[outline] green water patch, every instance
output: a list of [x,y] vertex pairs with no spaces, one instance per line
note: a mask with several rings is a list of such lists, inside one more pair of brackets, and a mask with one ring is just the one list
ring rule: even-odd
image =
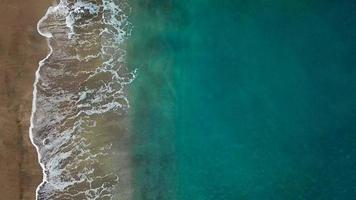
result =
[[134,167],[136,195],[134,199],[164,199],[197,200],[224,199],[228,200],[245,199],[349,199],[355,196],[355,163],[356,128],[353,122],[355,118],[356,97],[354,93],[356,84],[354,62],[355,43],[354,38],[356,18],[352,13],[356,5],[349,1],[258,1],[254,2],[225,0],[219,1],[137,1],[133,2],[132,22],[136,26],[130,42],[129,59],[130,66],[138,66],[138,76],[131,90],[132,127],[134,140]]
[[174,73],[175,45],[174,47],[175,38],[174,34],[178,33],[176,28],[177,22],[172,14],[176,8],[171,1],[146,1],[139,0],[130,2],[133,8],[133,12],[131,16],[131,21],[134,25],[134,30],[132,36],[129,41],[128,54],[128,62],[131,68],[138,68],[138,74],[136,79],[132,85],[130,93],[131,107],[133,154],[133,169],[135,189],[134,199],[176,199],[176,155],[175,138],[176,130],[175,126],[176,100],[176,92],[173,79]]

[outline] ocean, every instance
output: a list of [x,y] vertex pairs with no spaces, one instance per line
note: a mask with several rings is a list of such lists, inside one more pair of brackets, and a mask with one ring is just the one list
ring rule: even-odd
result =
[[188,0],[71,1],[61,0],[59,5],[52,6],[39,24],[39,32],[47,38],[52,49],[48,57],[41,61],[35,85],[31,133],[33,142],[36,146],[45,177],[37,192],[37,199],[93,199],[178,200],[245,200],[352,199],[356,194],[356,125],[356,95],[355,44],[356,2],[346,0],[300,1]]
[[226,200],[295,199],[353,199],[356,193],[356,161],[355,157],[356,137],[356,110],[355,32],[356,17],[354,13],[356,5],[354,1],[258,1],[226,0],[216,1],[208,0],[174,1],[136,0],[131,3],[133,7],[132,22],[135,26],[130,42],[129,63],[138,69],[138,76],[131,88],[132,92],[133,127],[135,137],[134,148],[135,199],[162,199],[199,200],[222,199]]

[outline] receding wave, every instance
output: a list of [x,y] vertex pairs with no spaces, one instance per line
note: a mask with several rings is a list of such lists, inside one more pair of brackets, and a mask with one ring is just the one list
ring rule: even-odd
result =
[[50,54],[40,62],[34,85],[33,111],[31,118],[30,137],[38,152],[39,162],[43,170],[43,181],[37,188],[37,199],[41,200],[54,199],[117,199],[120,189],[117,185],[121,179],[113,168],[113,141],[119,133],[127,129],[125,119],[129,106],[127,95],[127,88],[135,77],[135,72],[129,71],[125,62],[125,42],[130,35],[132,26],[128,20],[130,9],[126,1],[104,0],[61,0],[56,5],[49,7],[46,14],[38,23],[38,32],[47,38],[50,49]]

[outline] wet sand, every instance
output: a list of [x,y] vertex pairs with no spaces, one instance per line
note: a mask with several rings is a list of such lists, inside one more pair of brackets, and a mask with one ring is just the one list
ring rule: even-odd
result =
[[0,189],[1,199],[12,200],[26,200],[35,199],[35,190],[37,186],[41,181],[42,175],[40,168],[37,162],[37,154],[29,139],[28,132],[32,98],[32,86],[39,60],[45,57],[48,51],[45,39],[38,34],[36,28],[37,21],[42,17],[53,0],[0,0],[0,106]]

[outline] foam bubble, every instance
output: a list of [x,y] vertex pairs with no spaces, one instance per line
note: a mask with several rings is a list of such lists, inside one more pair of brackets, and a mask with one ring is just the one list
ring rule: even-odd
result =
[[[125,41],[130,35],[131,25],[126,14],[117,2],[108,0],[94,1],[77,0],[73,1],[62,0],[56,5],[49,7],[45,15],[38,23],[38,32],[47,38],[50,52],[46,58],[40,61],[34,84],[32,113],[31,117],[30,138],[37,150],[40,164],[43,171],[43,182],[38,186],[36,199],[110,199],[114,197],[113,191],[119,179],[115,173],[104,165],[110,161],[110,152],[111,144],[107,141],[104,146],[94,140],[95,134],[100,135],[100,129],[96,129],[101,116],[108,114],[125,115],[130,106],[125,89],[135,78],[136,72],[128,71],[125,61],[126,54]],[[120,5],[125,5],[121,1]]]

